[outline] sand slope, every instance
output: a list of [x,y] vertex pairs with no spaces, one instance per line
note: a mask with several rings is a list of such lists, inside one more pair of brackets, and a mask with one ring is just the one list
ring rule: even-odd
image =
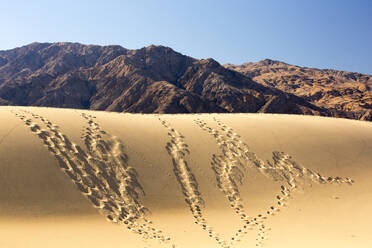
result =
[[0,247],[212,247],[372,247],[369,227],[372,220],[372,195],[369,190],[372,186],[372,124],[367,122],[304,116],[249,114],[157,115],[126,114],[33,107],[0,107]]

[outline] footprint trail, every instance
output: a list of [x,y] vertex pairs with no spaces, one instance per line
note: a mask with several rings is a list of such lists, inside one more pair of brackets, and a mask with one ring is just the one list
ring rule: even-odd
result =
[[245,210],[243,205],[238,186],[238,185],[243,183],[244,174],[246,169],[244,165],[245,162],[243,157],[239,154],[239,148],[234,145],[238,141],[232,140],[234,141],[229,140],[226,136],[221,134],[221,132],[208,126],[207,123],[197,118],[195,122],[201,129],[209,133],[215,138],[216,142],[220,149],[221,154],[213,154],[212,157],[211,167],[215,174],[218,187],[220,190],[226,197],[232,209],[239,217],[244,224],[232,235],[230,242],[233,244],[239,241],[248,233],[247,231],[257,227],[259,231],[256,245],[260,247],[262,242],[266,237],[265,226],[263,222],[265,218],[261,215],[254,217],[250,217]]
[[208,232],[209,237],[215,239],[220,246],[224,248],[228,248],[230,247],[227,243],[218,233],[214,232],[212,227],[208,225],[206,220],[203,216],[204,201],[200,192],[199,193],[198,184],[194,175],[186,160],[186,155],[189,154],[188,145],[184,141],[184,136],[178,132],[178,131],[171,127],[169,123],[159,117],[159,120],[164,127],[168,130],[168,135],[171,140],[167,144],[165,148],[172,159],[174,173],[181,187],[186,202],[189,207],[194,219],[195,219],[195,224],[199,225],[202,229]]
[[[220,149],[221,154],[214,154],[212,157],[211,167],[215,173],[218,186],[221,192],[225,194],[234,212],[239,216],[244,223],[243,229],[238,229],[231,241],[235,241],[242,237],[247,233],[244,229],[250,229],[254,225],[258,227],[258,236],[256,240],[256,246],[260,247],[263,246],[263,242],[267,237],[267,230],[269,230],[266,226],[267,219],[279,212],[283,207],[287,206],[289,200],[296,189],[312,181],[320,184],[335,183],[340,184],[345,183],[351,185],[353,184],[353,180],[349,178],[333,177],[326,177],[317,172],[306,168],[296,163],[289,155],[282,152],[274,151],[272,156],[273,162],[267,161],[266,163],[258,158],[256,154],[250,150],[247,144],[241,140],[241,136],[233,131],[234,130],[215,118],[214,119],[218,126],[219,130],[212,128],[204,121],[199,118],[193,121],[203,130],[213,136]],[[284,182],[280,187],[280,194],[275,196],[276,205],[270,207],[257,216],[252,218],[247,215],[242,204],[238,188],[238,184],[242,184],[246,168],[254,168],[260,173],[274,180]]]
[[80,115],[86,120],[87,124],[82,137],[87,149],[87,153],[61,132],[59,127],[43,117],[29,111],[12,112],[29,127],[32,133],[36,134],[40,138],[57,160],[60,168],[72,181],[84,196],[110,221],[124,226],[130,231],[137,234],[146,242],[150,240],[156,240],[161,243],[170,247],[177,247],[170,242],[170,237],[164,235],[162,231],[154,227],[152,222],[146,218],[148,210],[140,203],[139,196],[145,194],[144,190],[138,180],[138,175],[135,169],[128,164],[128,158],[125,152],[124,146],[121,141],[105,132],[97,123],[94,116],[85,114]]
[[[355,182],[349,178],[324,176],[318,172],[300,165],[288,154],[278,151],[273,151],[271,161],[264,161],[259,158],[233,129],[214,117],[215,129],[201,118],[194,119],[194,123],[202,130],[212,136],[218,147],[218,151],[212,155],[210,167],[214,173],[218,188],[226,198],[232,210],[239,218],[241,222],[230,238],[225,238],[217,232],[209,225],[205,217],[204,201],[195,176],[189,164],[187,159],[190,152],[184,136],[172,127],[170,123],[158,116],[161,125],[168,130],[169,142],[164,146],[172,161],[174,174],[182,191],[185,201],[191,212],[194,223],[207,233],[221,248],[232,248],[247,235],[250,230],[257,230],[256,247],[262,247],[270,229],[267,225],[271,217],[277,215],[283,208],[287,207],[296,190],[305,187],[313,182],[319,184],[346,184],[351,185]],[[116,223],[136,234],[145,242],[147,247],[151,247],[150,242],[155,241],[163,247],[178,248],[171,238],[158,229],[148,217],[150,212],[141,202],[141,197],[146,194],[138,179],[138,172],[130,165],[124,144],[118,138],[107,133],[98,123],[93,115],[84,113],[79,114],[83,119],[85,124],[81,138],[84,144],[84,149],[74,143],[63,133],[59,127],[46,118],[29,111],[11,111],[42,141],[49,151],[56,159],[60,168],[70,179],[84,196],[105,216],[108,221]],[[246,175],[255,171],[274,181],[281,183],[277,193],[273,198],[273,204],[267,208],[263,207],[259,214],[255,216],[249,216],[249,206],[245,206],[239,190],[242,186]]]

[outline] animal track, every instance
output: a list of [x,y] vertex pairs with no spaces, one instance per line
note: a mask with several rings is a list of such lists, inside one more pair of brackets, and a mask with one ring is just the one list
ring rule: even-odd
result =
[[[172,160],[174,174],[181,188],[186,203],[190,210],[196,224],[200,227],[223,248],[231,248],[247,234],[249,230],[257,229],[256,247],[262,247],[270,229],[267,225],[268,220],[287,206],[296,189],[312,182],[323,184],[347,184],[352,185],[354,181],[348,178],[324,176],[295,162],[290,155],[276,151],[272,152],[272,161],[263,161],[255,154],[234,130],[214,117],[217,128],[208,127],[207,122],[199,118],[194,120],[195,124],[214,138],[219,149],[211,158],[211,168],[214,172],[218,188],[225,196],[231,208],[241,220],[241,227],[237,228],[232,237],[228,240],[215,231],[205,218],[204,201],[195,176],[187,161],[187,157],[190,153],[184,136],[172,127],[170,123],[159,117],[162,126],[168,130],[169,142],[164,146]],[[81,136],[86,150],[75,144],[63,133],[59,127],[47,119],[29,111],[12,111],[18,118],[22,120],[43,143],[56,159],[60,168],[71,180],[83,195],[110,221],[124,226],[130,231],[139,235],[143,241],[158,240],[162,246],[177,247],[170,239],[147,218],[149,210],[141,204],[140,197],[146,193],[138,180],[138,175],[135,169],[129,165],[124,145],[120,140],[104,131],[92,115],[83,113],[81,115],[86,124]],[[256,216],[249,216],[247,209],[244,205],[239,190],[248,169],[253,169],[272,180],[281,182],[279,193],[274,197],[275,204],[263,210]]]
[[171,140],[167,144],[165,148],[172,159],[174,173],[182,189],[183,194],[186,202],[189,207],[194,219],[195,219],[195,224],[199,225],[202,229],[208,232],[209,237],[215,239],[220,246],[224,248],[229,248],[226,241],[224,241],[222,237],[218,233],[214,232],[212,227],[208,225],[206,220],[203,215],[204,201],[200,192],[199,193],[198,184],[194,175],[186,160],[186,155],[189,154],[188,145],[184,141],[184,136],[170,126],[170,124],[164,120],[158,118],[161,123],[168,131],[168,135]]
[[[323,176],[319,173],[306,168],[298,164],[286,153],[273,151],[273,163],[269,162],[266,163],[259,159],[249,148],[247,144],[240,139],[240,135],[232,131],[234,130],[215,118],[214,120],[224,134],[219,131],[208,126],[206,122],[199,119],[194,120],[199,127],[210,134],[214,137],[221,151],[221,155],[213,154],[211,164],[212,168],[215,173],[219,189],[224,193],[233,209],[240,217],[245,224],[252,223],[257,226],[259,230],[256,245],[257,246],[263,246],[263,240],[267,238],[266,231],[267,229],[265,223],[268,218],[278,212],[286,205],[294,190],[301,184],[305,184],[307,180],[322,184],[329,183],[346,183],[350,185],[353,183],[353,179],[337,177],[327,177]],[[285,184],[281,186],[280,194],[276,195],[277,206],[272,206],[261,214],[253,218],[248,217],[241,202],[237,181],[241,184],[243,179],[246,167],[254,168],[264,175],[269,177],[276,181],[281,181]],[[240,237],[247,233],[239,229],[235,234],[236,237]],[[235,236],[231,240],[236,241]],[[243,226],[244,230],[248,225]]]
[[77,145],[70,141],[68,137],[61,132],[58,126],[53,124],[47,119],[41,116],[28,111],[13,113],[22,120],[30,128],[31,132],[35,134],[40,138],[57,160],[60,168],[73,182],[83,195],[87,197],[94,207],[99,209],[102,214],[110,221],[123,225],[129,230],[141,236],[144,241],[154,239],[175,248],[175,244],[170,244],[170,238],[164,235],[162,231],[154,227],[153,223],[146,218],[147,209],[139,202],[139,194],[146,194],[137,179],[138,176],[136,170],[128,165],[128,158],[125,152],[124,145],[116,137],[110,136],[94,121],[94,116],[86,114],[80,115],[87,121],[87,126],[84,131],[82,138],[88,151],[86,152]]
[[244,177],[245,167],[244,157],[241,156],[242,149],[237,145],[239,142],[237,133],[236,135],[228,133],[228,135],[223,135],[217,130],[207,126],[207,123],[197,118],[195,122],[201,129],[212,135],[215,139],[221,151],[221,155],[213,154],[211,165],[216,177],[218,187],[220,190],[226,197],[229,202],[230,206],[243,222],[243,226],[237,230],[231,238],[231,245],[240,240],[246,235],[248,230],[252,230],[256,225],[259,231],[256,245],[261,247],[262,241],[266,238],[265,225],[263,224],[264,216],[260,215],[256,217],[250,217],[245,210],[239,191],[238,184],[241,184]]

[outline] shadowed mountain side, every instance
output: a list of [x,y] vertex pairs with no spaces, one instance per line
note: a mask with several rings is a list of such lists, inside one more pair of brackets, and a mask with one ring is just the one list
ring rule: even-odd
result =
[[329,116],[333,114],[326,109],[315,106],[303,99],[282,91],[261,85],[253,81],[248,77],[225,68],[212,59],[197,60],[176,52],[169,48],[161,46],[151,46],[136,50],[128,50],[118,46],[97,46],[74,43],[34,43],[23,47],[0,52],[0,105],[44,106],[143,113],[167,113],[252,112],[306,114]]

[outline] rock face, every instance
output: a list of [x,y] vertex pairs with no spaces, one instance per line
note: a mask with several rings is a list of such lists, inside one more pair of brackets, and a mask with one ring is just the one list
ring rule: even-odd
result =
[[[371,114],[366,113],[357,115],[353,110],[345,114],[337,109],[332,109],[326,104],[318,104],[314,97],[309,97],[284,89],[280,85],[276,88],[256,78],[260,72],[242,73],[226,68],[212,59],[197,60],[174,51],[168,47],[158,46],[150,46],[135,50],[130,50],[117,46],[104,46],[84,45],[76,43],[33,43],[23,47],[5,51],[0,51],[0,105],[44,106],[127,112],[150,113],[250,112],[305,114],[316,115],[371,119]],[[354,101],[368,109],[372,108],[365,95],[353,95],[349,97],[360,97]],[[370,82],[368,76],[359,74],[366,82],[359,84],[365,86],[366,93],[370,88]],[[338,72],[344,77],[347,73]]]
[[285,92],[293,94],[321,108],[327,109],[333,116],[372,121],[372,75],[333,70],[328,69],[324,70],[295,66],[277,61],[267,59],[256,63],[246,63],[239,65],[226,64],[225,67],[239,72],[249,77],[262,85],[281,90]]

